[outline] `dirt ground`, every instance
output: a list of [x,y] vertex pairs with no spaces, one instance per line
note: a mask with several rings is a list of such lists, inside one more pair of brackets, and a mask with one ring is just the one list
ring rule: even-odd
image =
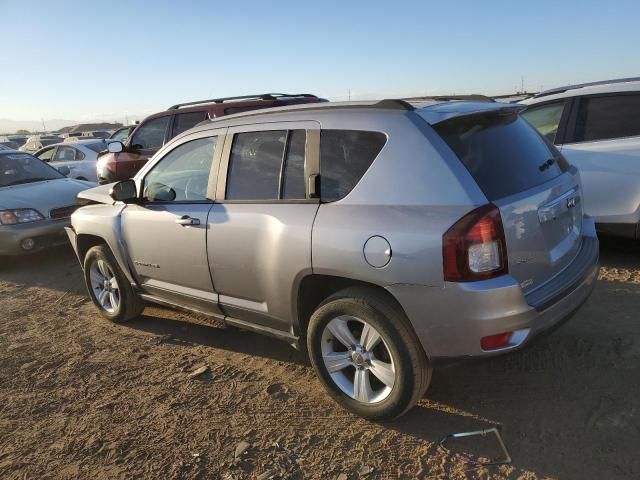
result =
[[[155,307],[147,308],[143,318],[122,326],[112,325],[98,316],[85,294],[80,269],[69,248],[0,262],[0,479],[91,478],[216,479],[289,478],[296,479],[477,478],[640,479],[640,254],[638,244],[616,240],[603,241],[601,275],[593,296],[569,323],[522,352],[489,360],[453,364],[437,369],[426,398],[416,408],[399,420],[382,424],[361,420],[333,404],[301,355],[280,341],[206,322],[203,318]],[[449,433],[487,428],[499,423],[514,462],[510,466],[475,467],[438,447],[439,440]],[[478,437],[454,445],[461,452],[491,455],[497,451],[491,439]],[[189,375],[205,364],[209,370],[196,378]]]

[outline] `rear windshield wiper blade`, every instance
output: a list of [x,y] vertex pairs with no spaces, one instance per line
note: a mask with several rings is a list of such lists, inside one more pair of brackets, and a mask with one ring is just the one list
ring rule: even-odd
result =
[[546,170],[552,166],[555,162],[556,160],[553,158],[551,158],[544,162],[538,167],[541,172]]

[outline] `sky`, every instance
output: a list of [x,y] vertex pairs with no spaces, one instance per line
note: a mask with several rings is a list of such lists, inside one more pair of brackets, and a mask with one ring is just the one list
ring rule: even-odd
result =
[[424,95],[480,93],[493,95],[515,92],[524,77],[525,89],[531,91],[572,83],[640,75],[640,1],[534,1],[358,1],[285,1],[111,0],[107,2],[59,0],[0,0],[0,118],[19,120],[61,119],[78,120],[120,120],[161,111],[177,102],[267,92],[310,93],[336,100],[388,98]]

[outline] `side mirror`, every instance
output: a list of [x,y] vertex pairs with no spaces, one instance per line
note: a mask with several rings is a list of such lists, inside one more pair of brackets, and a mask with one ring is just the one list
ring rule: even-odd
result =
[[115,183],[109,192],[111,198],[116,201],[120,201],[126,203],[134,203],[137,199],[137,190],[136,185],[134,180],[130,179]]
[[120,153],[124,151],[124,146],[122,142],[118,141],[114,142],[109,143],[107,148],[110,153]]
[[62,166],[56,169],[62,174],[62,175],[67,176],[70,174],[70,168],[67,166]]

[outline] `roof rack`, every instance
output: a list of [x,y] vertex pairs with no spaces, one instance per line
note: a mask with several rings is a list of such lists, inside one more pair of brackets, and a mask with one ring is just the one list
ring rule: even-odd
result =
[[595,86],[612,84],[625,83],[635,81],[640,81],[640,77],[627,77],[629,78],[624,78],[608,80],[592,82],[585,83],[554,88],[536,94],[532,97],[537,98],[552,95],[558,93],[562,93],[571,90],[587,87]]
[[393,109],[405,110],[410,111],[415,110],[415,107],[408,102],[404,100],[400,99],[385,99],[380,101],[370,106],[374,108]]
[[168,110],[178,109],[182,107],[211,103],[223,103],[227,101],[244,100],[249,100],[249,99],[273,101],[283,98],[318,98],[316,95],[304,93],[300,94],[269,93],[263,94],[249,95],[217,98],[198,101],[187,102],[174,105],[168,108]]
[[484,95],[478,94],[470,94],[468,95],[450,95],[428,96],[406,98],[403,100],[410,101],[432,100],[449,101],[458,100],[475,101],[492,102],[496,101],[492,98]]

